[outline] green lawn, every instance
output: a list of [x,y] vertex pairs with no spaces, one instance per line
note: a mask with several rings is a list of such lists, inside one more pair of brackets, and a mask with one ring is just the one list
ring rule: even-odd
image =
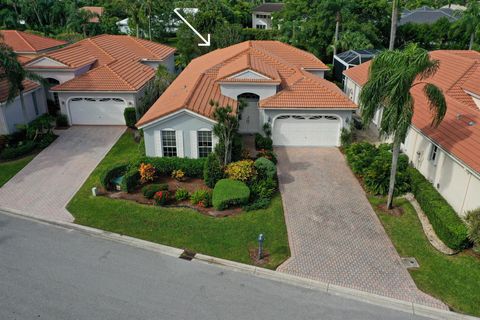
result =
[[115,200],[104,197],[91,197],[91,187],[100,185],[100,173],[106,168],[118,163],[122,163],[140,155],[141,153],[130,132],[126,132],[94,171],[67,207],[74,216],[76,223],[180,248],[187,248],[197,252],[245,263],[251,263],[248,249],[256,246],[256,239],[259,233],[265,233],[265,248],[270,254],[270,261],[266,267],[273,269],[289,257],[288,241],[281,199],[279,195],[275,196],[270,207],[264,210],[254,211],[226,218],[216,218],[205,216],[193,210],[187,209],[177,209],[146,206],[123,200]]
[[385,201],[376,197],[369,197],[370,202],[375,209],[386,231],[392,240],[401,257],[415,257],[420,265],[419,269],[410,271],[413,278],[419,288],[423,291],[441,300],[450,306],[453,310],[473,315],[480,316],[480,259],[463,253],[452,256],[447,256],[439,252],[431,246],[423,232],[421,224],[413,208],[406,199],[397,199],[395,203],[404,209],[404,214],[399,217],[385,214],[376,209],[377,205]]
[[0,187],[1,187],[14,176],[30,162],[36,155],[37,154],[32,154],[16,160],[4,162],[0,162]]

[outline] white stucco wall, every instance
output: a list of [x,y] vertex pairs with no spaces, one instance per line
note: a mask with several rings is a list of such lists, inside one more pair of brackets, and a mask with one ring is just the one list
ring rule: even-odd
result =
[[277,85],[273,84],[259,84],[237,83],[222,83],[220,86],[222,95],[229,97],[236,100],[238,96],[245,93],[251,93],[255,94],[259,96],[261,100],[265,99],[274,95],[277,93]]
[[430,160],[430,155],[434,144],[422,134],[412,127],[408,133],[407,138],[403,147],[413,166],[419,170],[432,184],[454,209],[460,216],[464,216],[467,211],[480,207],[480,177],[476,175],[467,167],[439,147],[437,160],[434,162]]
[[325,71],[323,70],[317,70],[305,69],[305,70],[314,75],[318,77],[323,78],[325,77]]
[[40,69],[36,69],[32,67],[27,67],[27,68],[43,78],[51,78],[55,79],[60,82],[60,84],[72,79],[75,77],[80,75],[90,70],[91,65],[87,65],[83,67],[75,70],[58,70],[52,69],[46,70]]
[[[270,12],[253,12],[252,15],[252,28],[256,29],[257,27],[257,25],[264,25],[267,27],[264,29],[271,29],[272,27],[272,21],[271,17],[272,13]],[[257,18],[257,15],[265,15],[269,17],[270,18]]]
[[361,87],[352,80],[346,76],[345,77],[344,88],[344,92],[346,93],[350,100],[351,100],[356,104],[358,105],[359,101],[359,97],[361,89]]

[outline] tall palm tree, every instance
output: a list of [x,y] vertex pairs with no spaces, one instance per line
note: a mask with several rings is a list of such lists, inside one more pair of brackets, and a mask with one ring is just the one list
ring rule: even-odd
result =
[[391,210],[392,205],[400,146],[405,139],[412,120],[414,109],[414,99],[411,93],[412,87],[419,85],[423,86],[423,91],[429,103],[432,114],[432,126],[437,127],[445,116],[447,106],[442,90],[433,84],[428,82],[428,78],[438,71],[439,61],[430,59],[429,52],[412,43],[403,50],[384,51],[373,60],[370,67],[369,78],[362,90],[360,97],[360,103],[362,110],[362,118],[365,123],[370,123],[378,108],[383,108],[383,114],[379,129],[382,136],[393,138],[393,150],[387,206]]
[[396,35],[398,19],[398,12],[400,4],[400,0],[392,0],[392,5],[391,26],[390,37],[389,46],[389,50],[393,50],[394,48]]
[[476,0],[470,0],[467,5],[467,8],[459,22],[460,25],[463,26],[470,37],[469,46],[469,50],[472,50],[475,39],[477,33],[480,33],[480,3]]
[[41,77],[29,71],[24,69],[20,62],[17,60],[17,56],[9,46],[4,43],[0,43],[0,81],[6,80],[9,86],[7,98],[7,104],[12,101],[18,96],[19,96],[21,104],[23,118],[25,125],[28,125],[28,117],[24,100],[23,92],[24,90],[23,81],[27,79],[43,83],[44,81]]

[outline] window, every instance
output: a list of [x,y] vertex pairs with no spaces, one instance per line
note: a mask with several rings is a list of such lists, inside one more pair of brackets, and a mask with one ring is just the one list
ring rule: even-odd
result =
[[213,150],[213,146],[212,133],[211,131],[198,131],[197,133],[198,149],[198,157],[201,158],[207,157]]
[[432,147],[429,158],[430,161],[434,163],[432,164],[436,164],[436,163],[438,159],[438,146],[434,145],[432,145]]
[[256,17],[260,19],[270,19],[270,16],[268,15],[260,14],[256,14]]
[[173,130],[162,130],[161,132],[162,140],[163,156],[166,157],[177,157],[176,132]]
[[256,27],[258,29],[266,29],[266,26],[265,25],[257,24]]

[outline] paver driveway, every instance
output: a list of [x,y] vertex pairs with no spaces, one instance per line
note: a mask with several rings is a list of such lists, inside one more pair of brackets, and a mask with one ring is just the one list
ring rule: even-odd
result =
[[284,204],[285,215],[292,257],[278,268],[279,271],[394,298],[446,309],[442,303],[418,290],[408,272],[403,266],[399,256],[370,205],[363,190],[348,167],[342,154],[335,148],[278,148],[278,168],[280,188]]
[[56,132],[59,136],[52,144],[38,155],[23,169],[0,189],[0,208],[15,211],[49,220],[73,222],[73,216],[64,208],[69,201],[125,130],[125,127],[115,126],[79,126]]

